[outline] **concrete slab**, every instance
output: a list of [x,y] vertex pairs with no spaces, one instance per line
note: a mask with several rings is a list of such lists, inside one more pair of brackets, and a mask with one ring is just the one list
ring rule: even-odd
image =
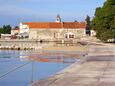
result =
[[[91,48],[89,52],[87,57],[80,62],[82,63],[75,63],[71,65],[71,66],[64,70],[58,73],[54,76],[45,80],[42,80],[32,83],[31,86],[115,86],[115,55],[114,55],[115,53],[113,45],[112,47],[108,46],[104,47],[105,46],[100,47],[94,46],[89,47]],[[94,57],[92,53],[96,53],[94,55]],[[103,52],[103,56],[101,53]],[[104,54],[105,52],[106,54],[105,56]],[[103,50],[104,48],[104,52]],[[98,52],[100,53],[97,53]]]

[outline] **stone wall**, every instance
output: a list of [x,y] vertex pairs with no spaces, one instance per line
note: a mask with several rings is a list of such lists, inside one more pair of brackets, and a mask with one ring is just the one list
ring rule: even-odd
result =
[[35,39],[44,40],[57,39],[65,39],[66,38],[65,35],[70,32],[74,34],[74,39],[76,39],[84,36],[85,34],[85,29],[81,28],[77,29],[61,29],[63,28],[55,29],[39,29],[35,28],[37,29],[30,29],[29,32],[29,39]]

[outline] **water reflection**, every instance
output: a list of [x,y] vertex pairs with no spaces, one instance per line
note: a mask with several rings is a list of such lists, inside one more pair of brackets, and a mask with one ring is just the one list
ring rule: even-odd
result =
[[84,55],[85,57],[85,53],[71,52],[58,52],[54,51],[56,52],[46,51],[36,51],[38,52],[30,51],[21,51],[7,50],[3,50],[5,51],[0,51],[0,57],[1,59],[4,58],[11,58],[7,60],[5,59],[5,61],[0,61],[3,62],[7,62],[7,61],[15,58],[15,60],[19,60],[17,59],[20,58],[20,61],[30,61],[45,62],[51,62],[66,63],[74,63],[75,61],[79,61],[81,57],[82,58]]
[[[70,64],[80,60],[85,54],[82,52],[73,52],[51,51],[14,51],[8,50],[10,51],[0,51],[0,78],[1,76],[0,82],[0,86],[26,86],[34,81],[47,78],[59,71],[70,65]],[[7,54],[7,59],[6,57]]]
[[74,54],[70,53],[71,54],[67,53],[56,53],[46,52],[42,52],[37,54],[32,54],[28,55],[20,56],[20,60],[23,61],[32,61],[45,62],[52,62],[65,63],[74,63],[75,61],[79,61],[82,56],[83,58],[84,54],[78,54],[72,53]]

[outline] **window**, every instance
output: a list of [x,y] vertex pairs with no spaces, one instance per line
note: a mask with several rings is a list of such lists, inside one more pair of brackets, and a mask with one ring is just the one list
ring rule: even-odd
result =
[[70,34],[69,33],[69,38],[74,38],[74,35]]
[[75,35],[71,32],[65,34],[65,38],[75,38]]

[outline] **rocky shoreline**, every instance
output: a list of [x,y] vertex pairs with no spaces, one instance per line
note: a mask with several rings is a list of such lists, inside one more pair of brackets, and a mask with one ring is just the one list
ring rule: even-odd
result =
[[61,43],[63,42],[48,42],[44,41],[46,42],[42,42],[35,40],[29,40],[25,39],[27,40],[0,40],[0,50],[40,50],[38,49],[43,50],[55,50],[53,51],[57,50],[61,51],[60,50],[64,51],[68,50],[66,51],[76,51],[76,49],[80,49],[80,50],[84,51],[88,48],[84,46],[88,44],[82,44],[82,42],[78,42],[74,43],[67,42]]

